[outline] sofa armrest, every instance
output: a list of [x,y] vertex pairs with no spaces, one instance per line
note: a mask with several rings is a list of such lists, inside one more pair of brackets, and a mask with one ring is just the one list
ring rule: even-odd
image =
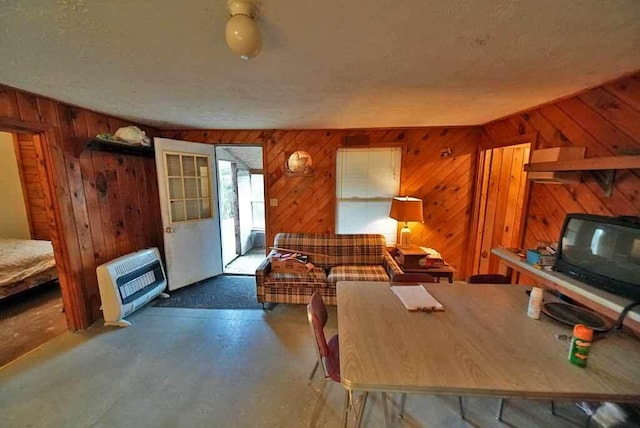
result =
[[404,273],[396,261],[393,257],[389,252],[385,250],[383,254],[383,264],[388,275],[390,279],[393,279],[396,275],[400,275]]
[[270,256],[276,251],[272,250],[266,257],[261,264],[257,267],[255,273],[257,279],[259,277],[262,278],[268,274],[271,270]]
[[258,267],[255,272],[256,278],[256,295],[258,303],[265,303],[265,294],[264,281],[266,276],[270,273],[271,269],[271,265],[269,256],[274,252],[272,250],[266,257],[263,261]]

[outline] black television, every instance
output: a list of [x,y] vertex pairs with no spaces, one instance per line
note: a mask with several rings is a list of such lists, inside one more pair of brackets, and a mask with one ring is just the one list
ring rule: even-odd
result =
[[556,270],[586,283],[607,291],[636,301],[640,300],[640,217],[612,217],[596,215],[572,213],[566,216],[558,245],[557,259],[555,265]]

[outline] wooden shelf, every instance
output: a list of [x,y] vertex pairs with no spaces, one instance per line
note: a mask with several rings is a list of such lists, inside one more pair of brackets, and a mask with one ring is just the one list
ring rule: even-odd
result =
[[595,158],[590,158],[571,160],[533,163],[525,164],[524,170],[528,172],[546,172],[569,171],[583,171],[606,170],[629,169],[640,169],[640,155],[634,155],[630,156],[619,156]]
[[120,142],[95,138],[86,143],[84,149],[88,150],[123,154],[127,155],[143,157],[149,157],[151,158],[155,156],[153,147],[137,145],[133,145],[121,142]]
[[623,169],[640,169],[640,155],[628,155],[626,156],[619,156],[552,161],[550,162],[540,162],[525,164],[523,169],[527,172],[537,173],[544,172],[564,172],[565,174],[570,171],[589,171],[597,183],[603,188],[605,197],[610,197],[612,193],[615,179],[616,170]]

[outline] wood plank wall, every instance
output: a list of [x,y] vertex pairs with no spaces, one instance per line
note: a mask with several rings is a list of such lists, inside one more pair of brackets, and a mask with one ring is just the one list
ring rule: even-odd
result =
[[[350,130],[167,130],[159,133],[162,137],[216,144],[262,144],[265,151],[267,241],[272,243],[275,233],[282,231],[331,233],[335,232],[335,152],[347,135],[366,135],[373,145],[399,145],[403,147],[403,168],[400,193],[423,198],[425,211],[425,224],[412,224],[413,242],[437,248],[458,271],[457,278],[464,278],[477,145],[486,139],[499,140],[534,132],[538,133],[537,148],[573,145],[587,147],[587,157],[615,155],[640,150],[640,78],[638,74],[567,99],[487,124],[483,127]],[[51,235],[66,245],[55,253],[63,275],[61,279],[65,304],[74,306],[67,320],[72,329],[85,327],[100,316],[95,265],[144,246],[163,246],[154,160],[102,153],[84,152],[77,157],[76,144],[99,132],[112,131],[128,122],[0,85],[0,125],[25,129],[40,127],[47,136],[42,153],[35,144],[37,163],[52,166],[46,173],[53,184],[52,189],[43,189],[47,207],[57,206],[57,210],[47,209],[49,225],[60,225]],[[525,246],[533,246],[538,240],[557,240],[565,213],[586,212],[610,215],[638,215],[640,211],[640,176],[638,171],[618,171],[613,195],[608,199],[593,178],[586,173],[583,183],[575,185],[533,185],[525,228]],[[313,156],[315,173],[314,177],[287,177],[283,170],[285,154],[303,149]],[[440,158],[440,149],[451,147],[453,156]],[[278,207],[270,207],[269,198],[279,199]],[[156,130],[146,129],[151,136]]]
[[[481,131],[479,127],[457,128],[382,129],[362,130],[227,130],[169,130],[160,132],[164,138],[215,144],[260,144],[264,146],[266,191],[267,246],[278,232],[302,232],[335,233],[335,185],[336,149],[343,146],[343,137],[351,135],[367,135],[372,145],[397,145],[403,147],[401,193],[424,199],[425,224],[411,224],[413,242],[437,248],[458,271],[457,277],[464,278],[471,203],[477,145]],[[315,175],[311,177],[291,177],[284,174],[285,153],[303,150],[311,154]],[[441,159],[440,150],[450,146],[454,155]],[[278,207],[270,206],[269,199],[278,199]]]
[[[537,149],[562,146],[586,146],[586,157],[598,157],[627,154],[640,154],[640,73],[588,91],[579,95],[484,125],[487,139],[498,140],[532,132],[538,132]],[[640,215],[640,170],[618,170],[612,197],[605,197],[603,191],[589,173],[583,173],[583,182],[575,185],[532,184],[525,228],[524,245],[531,248],[539,241],[554,241],[558,239],[564,218],[567,213],[580,212],[607,215]]]
[[[79,152],[78,148],[91,137],[101,132],[115,132],[119,127],[129,125],[129,122],[0,85],[0,126],[8,130],[16,129],[41,131],[44,140],[42,146],[36,144],[36,157],[41,168],[48,164],[51,168],[45,171],[53,186],[45,191],[49,224],[52,228],[57,225],[57,229],[52,230],[52,239],[61,243],[55,250],[68,323],[71,329],[85,328],[101,316],[99,309],[100,301],[95,270],[96,266],[116,257],[141,248],[152,246],[163,247],[155,164],[154,159],[87,151]],[[156,130],[140,126],[150,135],[156,134]],[[45,149],[39,153],[39,147]]]
[[28,216],[31,238],[37,240],[51,240],[51,233],[45,207],[45,203],[44,192],[42,186],[42,182],[37,165],[37,161],[33,135],[25,133],[19,133],[17,136],[17,141],[19,156],[16,156],[19,164],[20,176],[23,186],[25,203]]

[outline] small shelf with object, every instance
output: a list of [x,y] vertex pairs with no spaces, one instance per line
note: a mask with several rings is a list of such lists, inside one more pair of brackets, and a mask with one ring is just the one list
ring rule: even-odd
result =
[[580,172],[590,172],[605,192],[605,196],[611,196],[616,170],[623,169],[640,169],[640,155],[636,154],[616,156],[585,158],[584,153],[585,149],[576,147],[564,147],[538,150],[532,152],[530,163],[524,165],[524,170],[529,174],[528,178],[535,182],[548,183],[563,183],[580,182]]
[[86,150],[106,152],[123,154],[128,155],[144,157],[154,157],[154,147],[127,143],[122,141],[111,140],[98,138],[94,138],[87,142],[83,149]]

